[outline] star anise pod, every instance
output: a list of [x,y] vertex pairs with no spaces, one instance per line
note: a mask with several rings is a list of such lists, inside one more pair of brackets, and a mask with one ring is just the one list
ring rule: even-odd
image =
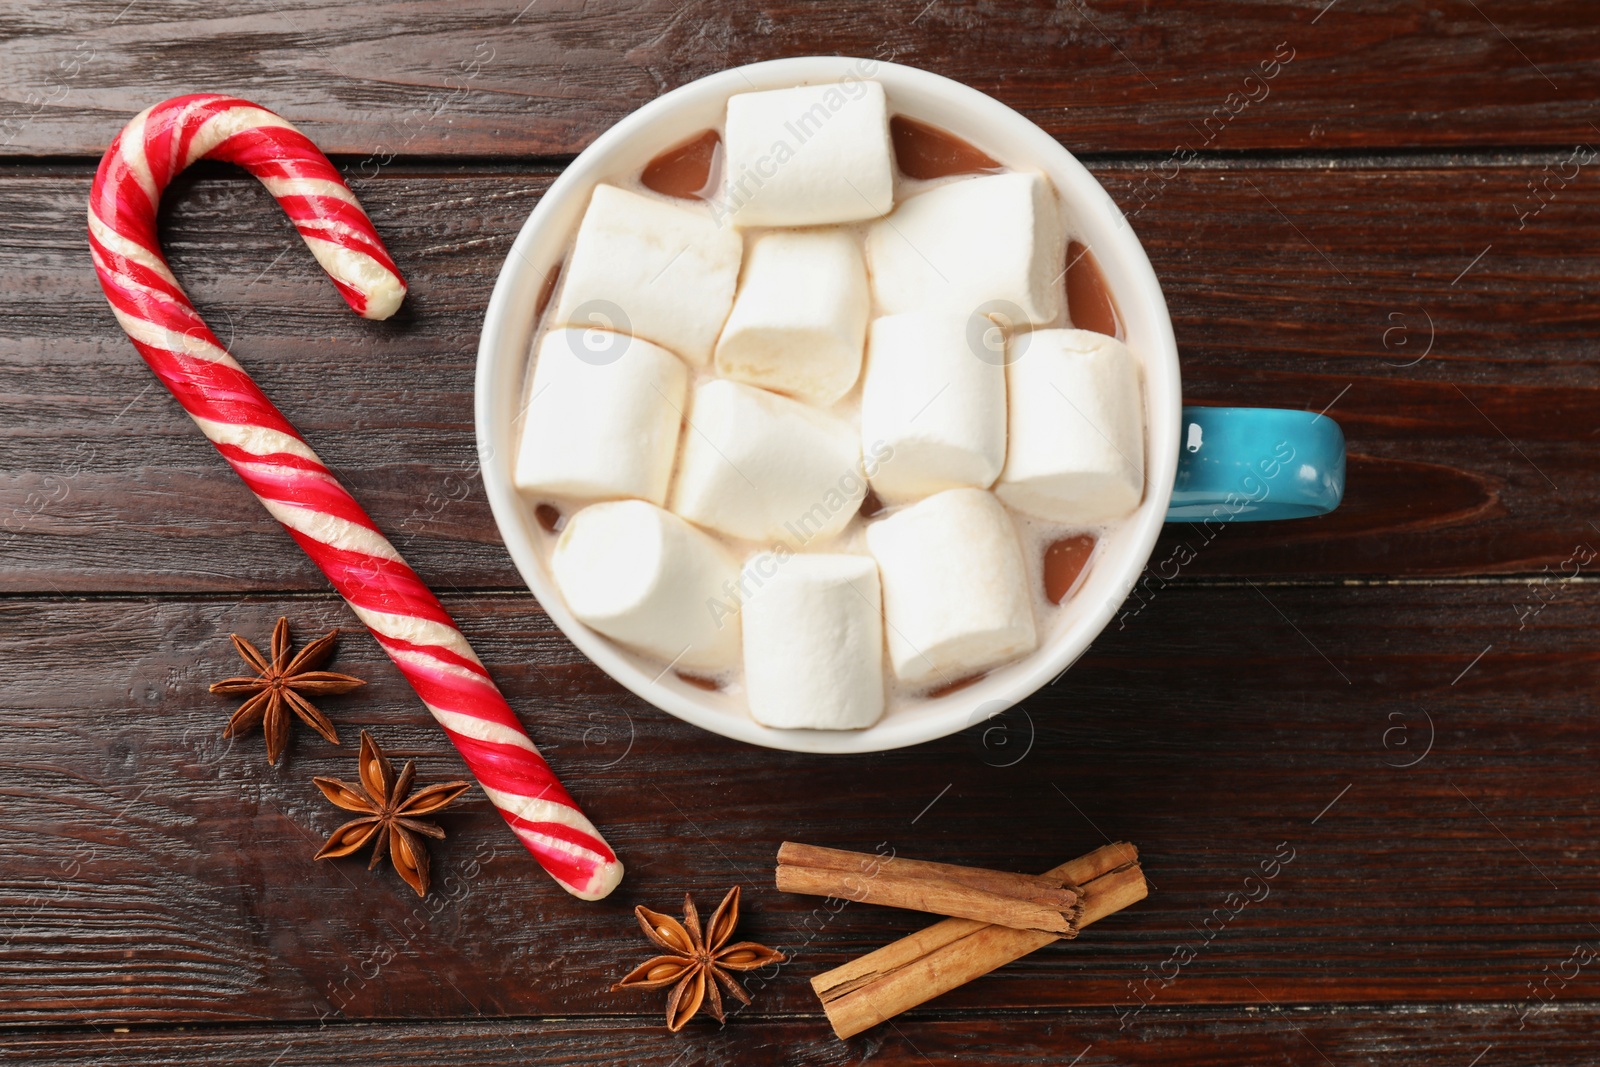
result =
[[339,633],[336,629],[312,642],[291,658],[288,618],[280,617],[273,630],[270,660],[237,633],[229,635],[238,653],[259,675],[226,679],[209,686],[213,694],[253,694],[231,717],[223,737],[237,737],[260,725],[265,736],[269,763],[275,765],[287,743],[291,711],[331,743],[340,744],[333,724],[301,694],[341,694],[366,684],[363,680],[342,674],[317,670],[331,655]]
[[774,949],[749,941],[727,944],[738,925],[739,886],[730,889],[712,916],[704,935],[691,896],[685,894],[683,922],[638,905],[634,911],[642,931],[650,941],[668,952],[645,961],[612,987],[613,991],[624,989],[657,990],[672,986],[666,1005],[668,1031],[678,1032],[695,1016],[709,995],[711,1012],[719,1022],[726,1021],[718,983],[746,1006],[752,998],[727,971],[750,971],[769,964],[783,962],[785,957]]
[[423,836],[442,840],[446,835],[443,829],[419,818],[443,810],[471,786],[467,781],[456,781],[429,786],[409,797],[415,778],[415,761],[408,761],[397,776],[388,758],[366,730],[362,731],[358,761],[361,789],[336,779],[319,777],[312,779],[329,801],[343,809],[363,814],[336,829],[314,859],[343,857],[376,840],[368,870],[375,868],[388,850],[398,874],[421,896],[425,896],[430,885],[430,863]]

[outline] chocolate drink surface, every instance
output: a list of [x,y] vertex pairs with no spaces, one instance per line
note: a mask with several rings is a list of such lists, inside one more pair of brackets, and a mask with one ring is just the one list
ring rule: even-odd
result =
[[[579,621],[642,657],[660,672],[774,728],[855,729],[966,688],[1028,656],[1085,605],[1074,606],[1101,541],[1114,541],[1138,497],[1139,473],[1120,471],[1118,457],[1139,456],[1143,429],[1137,356],[1128,352],[1115,296],[1052,183],[1035,169],[1010,166],[948,130],[879,107],[876,143],[869,146],[848,109],[816,122],[818,86],[751,94],[744,121],[706,129],[601,182],[564,256],[560,281],[539,295],[518,486],[537,520],[558,590]],[[1065,390],[1083,430],[1069,451],[1042,434],[1038,403]],[[829,178],[777,150],[785,139],[839,162],[851,188],[828,190]],[[1031,338],[1037,367],[1060,364],[1059,382],[1014,377]],[[749,117],[779,112],[795,93],[796,122],[754,126]],[[1080,468],[1051,458],[1099,448],[1114,455]],[[639,442],[649,435],[662,464],[641,463]],[[1000,339],[975,349],[973,322]],[[1094,427],[1130,427],[1130,440]],[[892,197],[873,183],[891,172]],[[1016,411],[1036,429],[1019,435]],[[674,448],[667,424],[682,426]]]

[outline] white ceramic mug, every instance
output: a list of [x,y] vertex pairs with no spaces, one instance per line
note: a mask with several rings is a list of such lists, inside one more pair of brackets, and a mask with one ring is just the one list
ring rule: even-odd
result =
[[[1180,368],[1172,327],[1161,289],[1142,247],[1114,201],[1072,154],[1029,120],[982,92],[932,73],[886,62],[840,57],[804,57],[760,63],[719,72],[668,93],[629,115],[598,138],[555,181],[521,229],[495,286],[481,336],[476,381],[476,427],[484,484],[500,531],[517,567],[550,617],[579,649],[621,684],[653,705],[706,730],[755,744],[796,751],[839,753],[886,750],[947,736],[1011,706],[1047,685],[1080,656],[1111,619],[1141,575],[1163,524],[1177,473],[1182,419]],[[735,93],[841,81],[847,77],[875,79],[883,85],[892,111],[948,131],[1010,167],[1036,169],[1049,176],[1060,196],[1068,232],[1092,249],[1124,320],[1127,344],[1144,366],[1147,489],[1140,507],[1098,551],[1083,584],[1062,609],[1035,652],[960,690],[892,711],[871,728],[855,731],[776,730],[753,722],[737,696],[697,688],[581,624],[569,613],[549,574],[533,509],[515,490],[512,476],[520,401],[529,364],[535,306],[546,277],[565,255],[595,184],[640,171],[653,157],[707,128],[720,127],[727,98]]]

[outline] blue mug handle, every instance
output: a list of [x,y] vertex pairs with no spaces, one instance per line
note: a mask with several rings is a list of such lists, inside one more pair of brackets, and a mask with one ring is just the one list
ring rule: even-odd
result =
[[1302,410],[1184,406],[1179,461],[1167,522],[1260,521],[1311,517],[1333,511],[1342,500],[1345,477],[1345,441],[1339,425],[1330,417]]

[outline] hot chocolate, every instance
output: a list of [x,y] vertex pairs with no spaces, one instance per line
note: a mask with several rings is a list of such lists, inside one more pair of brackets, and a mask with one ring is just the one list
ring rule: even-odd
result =
[[861,729],[906,703],[951,692],[1036,649],[1144,491],[1144,413],[1139,363],[1124,345],[1118,303],[1049,181],[927,123],[899,113],[876,82],[851,81],[732,96],[725,120],[594,190],[555,293],[542,296],[516,481],[545,534],[556,585],[577,619],[698,687],[715,686],[776,728]]

